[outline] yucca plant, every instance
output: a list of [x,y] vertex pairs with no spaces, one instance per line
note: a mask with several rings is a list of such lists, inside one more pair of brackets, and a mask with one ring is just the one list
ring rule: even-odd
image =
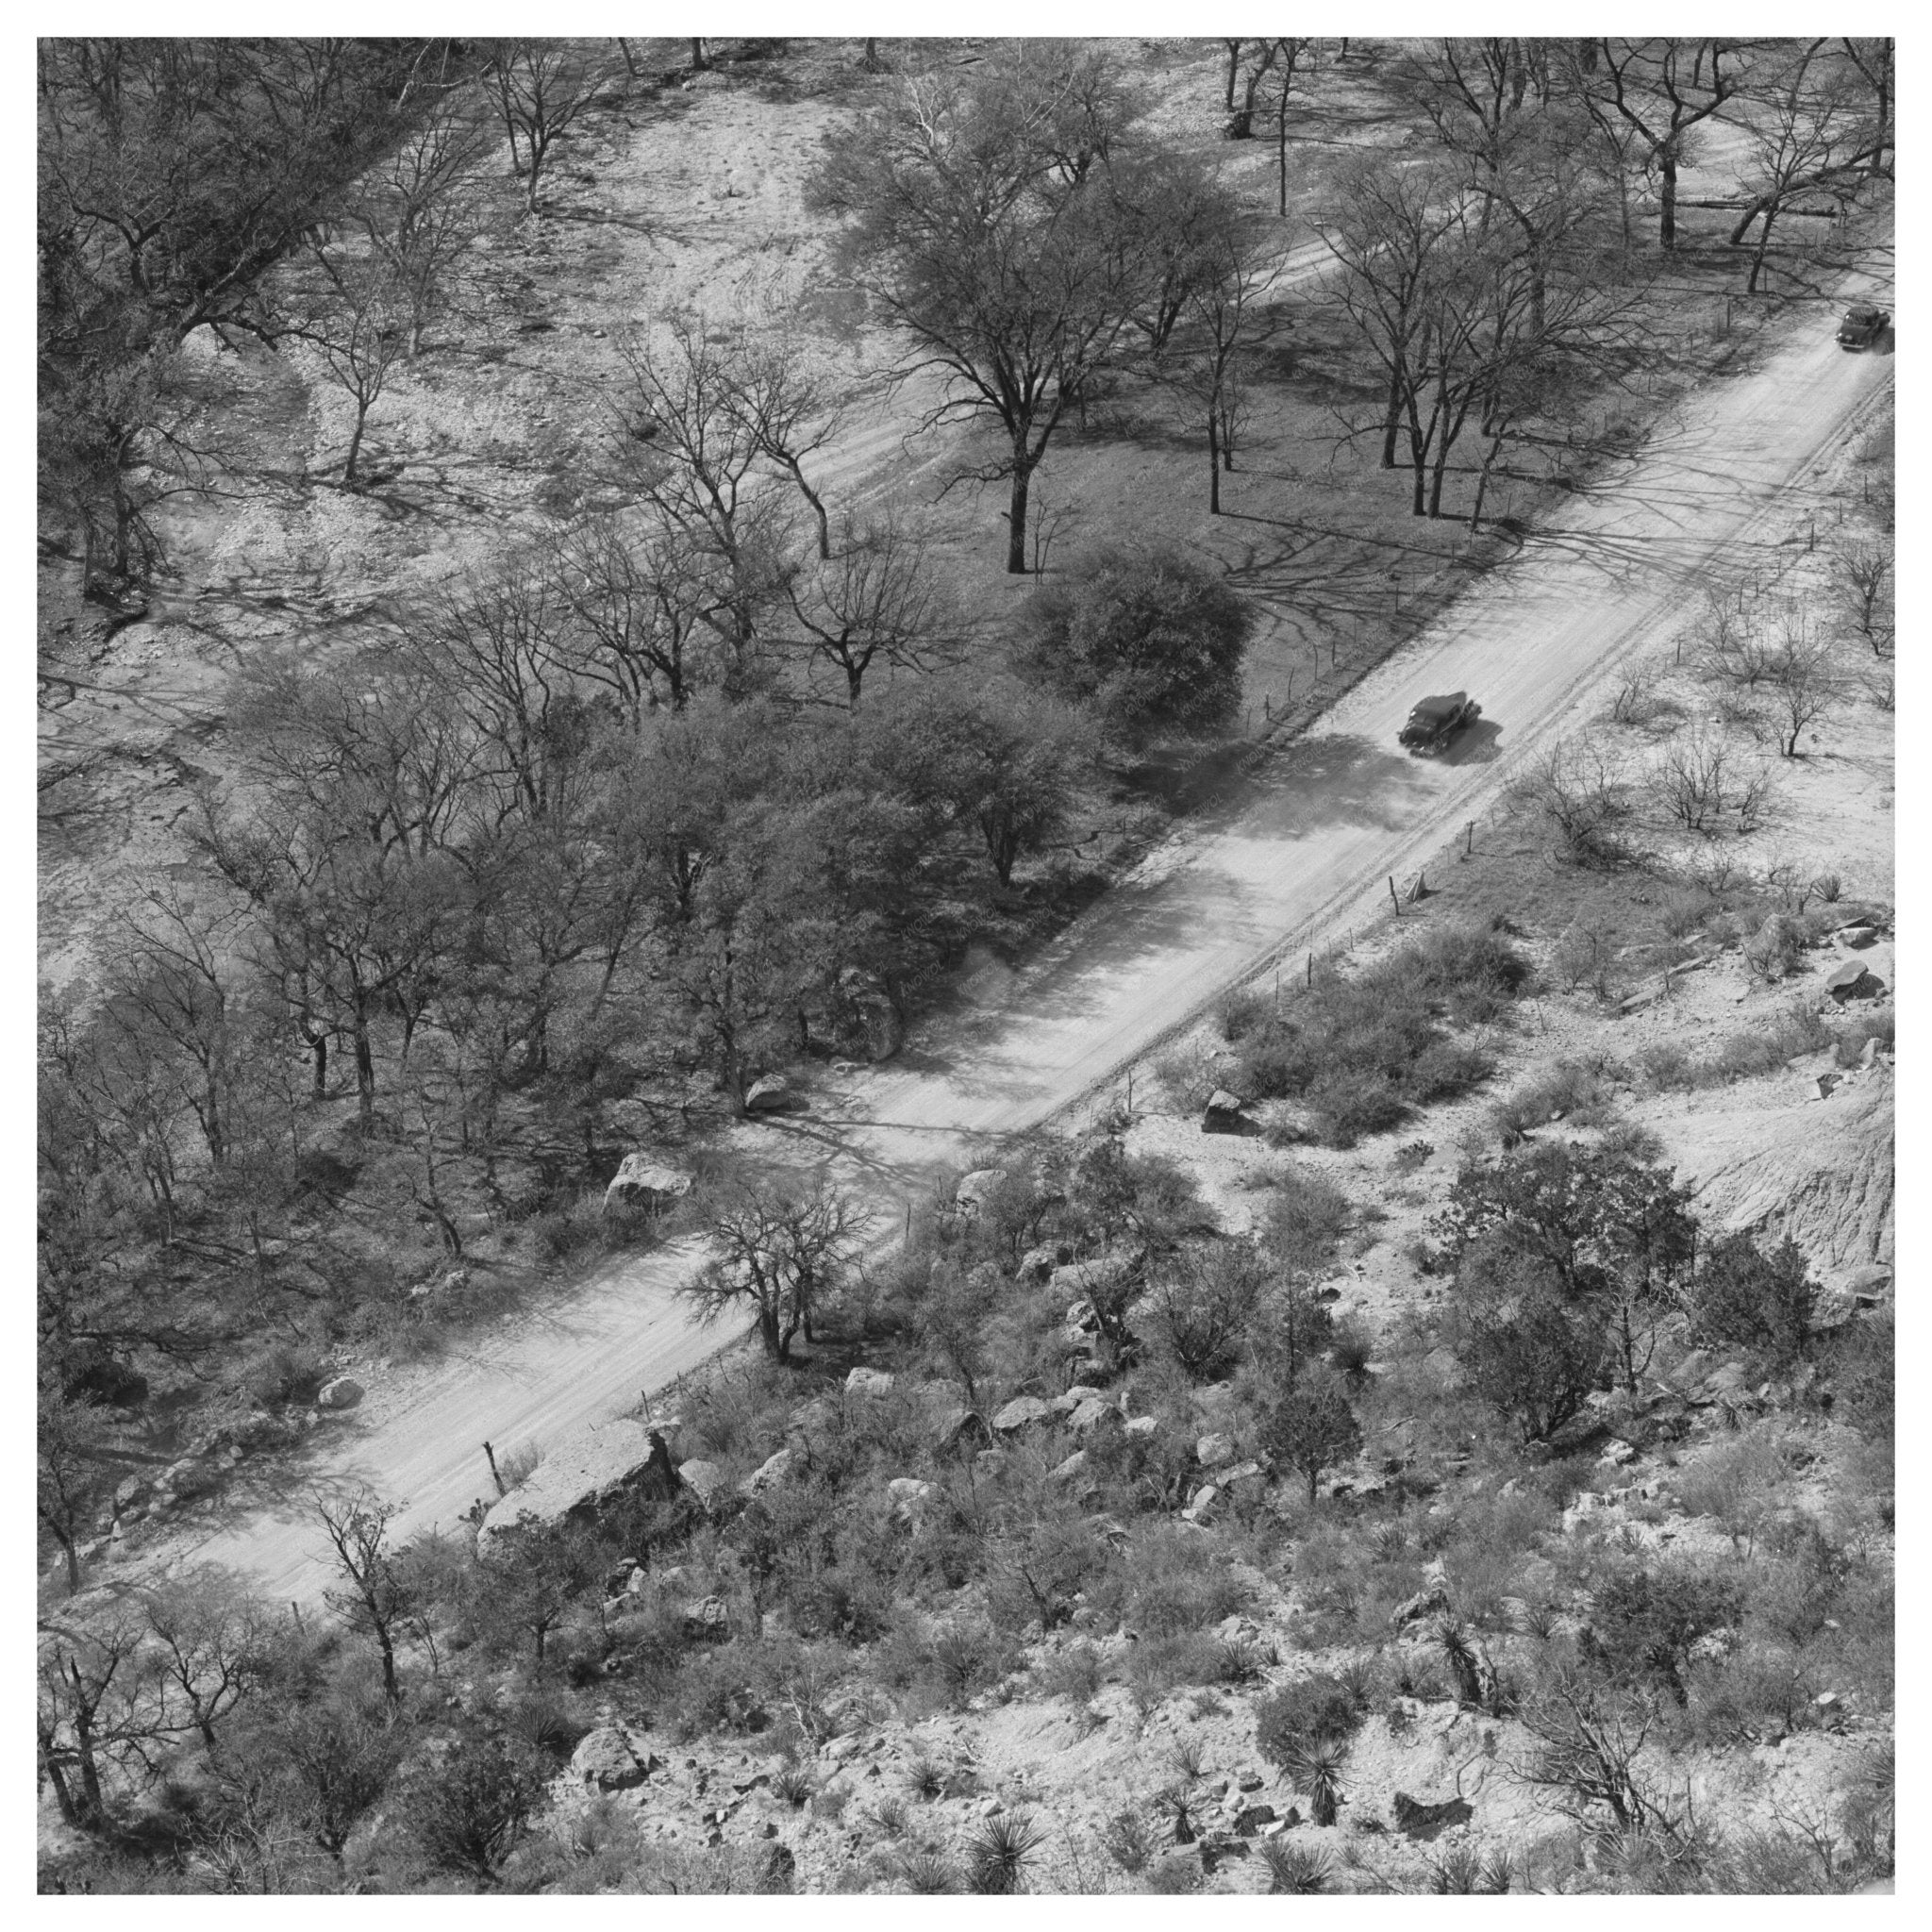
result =
[[1259,1646],[1246,1637],[1222,1641],[1217,1644],[1213,1667],[1214,1680],[1222,1684],[1238,1685],[1253,1681],[1262,1675],[1263,1658]]
[[783,1769],[774,1775],[770,1787],[773,1796],[794,1809],[800,1808],[813,1796],[817,1787],[814,1779],[802,1766],[792,1765]]
[[1023,1890],[1025,1867],[1047,1838],[1027,1814],[1002,1812],[984,1820],[967,1842],[968,1880],[974,1893],[1000,1895],[1015,1894]]
[[1283,1757],[1283,1768],[1295,1790],[1309,1800],[1313,1824],[1322,1826],[1334,1825],[1344,1785],[1343,1773],[1349,1751],[1348,1740],[1334,1736],[1324,1736],[1292,1744]]
[[1434,1894],[1507,1894],[1510,1889],[1514,1871],[1507,1851],[1480,1856],[1472,1846],[1457,1846],[1430,1863],[1427,1890]]
[[1277,1838],[1262,1841],[1262,1859],[1269,1873],[1269,1893],[1307,1895],[1322,1893],[1333,1878],[1333,1864],[1326,1851],[1307,1848]]
[[936,1851],[923,1850],[908,1855],[900,1860],[898,1869],[900,1880],[910,1894],[948,1894],[958,1890],[958,1874],[949,1860]]
[[895,1839],[903,1836],[907,1829],[907,1815],[903,1801],[895,1797],[888,1797],[880,1800],[872,1811],[872,1822],[882,1835]]
[[920,1756],[909,1760],[904,1773],[907,1788],[919,1799],[930,1801],[939,1799],[945,1792],[948,1772],[944,1765],[927,1757]]
[[1437,1640],[1441,1655],[1455,1681],[1458,1701],[1467,1707],[1479,1707],[1482,1702],[1480,1675],[1476,1649],[1460,1620],[1452,1616],[1443,1618],[1437,1626]]

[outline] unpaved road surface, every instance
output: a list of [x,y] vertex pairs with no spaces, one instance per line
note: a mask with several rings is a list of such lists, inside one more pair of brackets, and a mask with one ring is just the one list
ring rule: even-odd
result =
[[[1429,631],[1344,697],[1308,733],[1261,759],[1232,794],[1153,855],[1021,973],[989,969],[895,1066],[821,1084],[808,1117],[759,1129],[778,1159],[830,1160],[878,1202],[885,1224],[937,1163],[958,1164],[991,1137],[1032,1126],[1081,1096],[1275,956],[1333,946],[1386,904],[1390,874],[1405,882],[1572,724],[1622,658],[1657,643],[1699,602],[1706,583],[1749,565],[1788,530],[1807,481],[1845,439],[1890,407],[1890,358],[1840,353],[1831,339],[1836,315],[1823,308],[1756,372],[1713,384],[1659,428],[1641,455],[1605,477],[1461,599]],[[451,1520],[485,1488],[479,1445],[551,1441],[575,1424],[621,1412],[712,1352],[725,1336],[695,1327],[670,1292],[695,1255],[689,1245],[607,1269],[546,1316],[522,1318],[471,1351],[327,1427],[288,1501],[242,1509],[195,1557],[250,1569],[279,1598],[313,1598],[325,1581],[306,1489],[359,1479],[404,1504],[399,1532]],[[1409,758],[1394,738],[1416,697],[1459,688],[1479,699],[1484,720],[1438,762]]]

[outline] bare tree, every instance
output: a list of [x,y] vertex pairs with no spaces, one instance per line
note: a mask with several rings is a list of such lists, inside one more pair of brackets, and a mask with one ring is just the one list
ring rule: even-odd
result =
[[357,468],[370,411],[385,391],[392,368],[406,356],[411,337],[409,291],[398,278],[397,264],[368,242],[352,251],[341,242],[321,243],[308,250],[309,275],[290,293],[286,333],[313,346],[331,382],[349,398],[355,413],[341,477],[345,488],[357,487]]
[[1289,174],[1288,158],[1290,105],[1295,82],[1305,64],[1312,67],[1318,42],[1310,37],[1278,39],[1274,42],[1276,87],[1274,108],[1277,188],[1277,214],[1285,219],[1288,213]]
[[263,1677],[268,1624],[265,1608],[241,1579],[214,1566],[202,1566],[139,1591],[138,1597],[159,1669],[178,1692],[186,1707],[186,1721],[211,1754],[217,1749],[216,1726]]
[[1622,828],[1631,815],[1628,789],[1618,763],[1597,747],[1574,740],[1542,756],[1511,789],[1511,799],[1545,821],[1557,835],[1564,856],[1576,864],[1607,869],[1626,861],[1630,851]]
[[316,1514],[334,1551],[341,1583],[325,1593],[328,1604],[354,1630],[372,1639],[377,1649],[385,1697],[392,1709],[402,1701],[395,1658],[396,1637],[407,1625],[411,1607],[411,1592],[388,1539],[389,1526],[401,1507],[366,1491],[347,1500],[332,1500],[318,1494],[314,1500]]
[[769,492],[757,490],[753,475],[775,444],[788,450],[792,476],[803,483],[802,460],[823,439],[805,426],[810,414],[799,380],[778,352],[745,357],[712,340],[714,332],[700,312],[681,310],[665,314],[618,345],[630,378],[620,404],[619,466],[630,487],[650,505],[686,556],[708,553],[716,592],[699,609],[741,658],[750,649],[762,609],[774,594],[785,530]]
[[1711,836],[1727,828],[1745,835],[1755,829],[1770,794],[1770,775],[1758,765],[1740,769],[1722,733],[1697,729],[1673,735],[1651,779],[1658,799],[1669,815],[1687,829]]
[[[1230,140],[1251,139],[1258,89],[1279,57],[1283,42],[1273,39],[1243,40],[1230,37],[1224,42],[1229,54],[1224,100],[1229,118],[1224,133]],[[1239,105],[1236,96],[1238,83],[1241,92]]]
[[464,258],[475,243],[484,220],[479,195],[485,128],[454,100],[440,108],[401,144],[385,167],[368,180],[352,211],[371,248],[388,263],[408,318],[408,355],[412,358],[421,353],[425,328],[449,307]]
[[1003,454],[961,470],[961,478],[1008,482],[1007,571],[1025,573],[1029,485],[1057,428],[1091,382],[1141,298],[1143,263],[1124,231],[1123,208],[1109,190],[1111,157],[1135,115],[1101,45],[1018,42],[971,79],[947,71],[908,83],[899,105],[835,134],[808,192],[813,206],[850,219],[843,253],[855,279],[913,349],[902,375],[936,368],[948,380],[947,393],[924,421],[989,421],[1002,434]]
[[567,642],[571,665],[581,676],[610,691],[633,729],[660,703],[679,710],[704,681],[722,682],[714,658],[733,628],[726,608],[735,588],[728,576],[722,576],[708,540],[657,520],[606,515],[579,525],[558,540],[554,568],[558,583],[576,620]]
[[500,42],[492,47],[490,73],[498,108],[508,138],[513,170],[525,178],[528,212],[537,214],[540,179],[554,145],[590,107],[603,80],[602,64],[575,42],[555,40],[516,39]]
[[1728,239],[1730,246],[1741,246],[1755,222],[1759,225],[1745,289],[1757,292],[1775,224],[1784,210],[1803,194],[1828,192],[1842,197],[1870,172],[1884,138],[1859,73],[1833,52],[1829,42],[1820,39],[1799,43],[1774,61],[1767,58],[1748,84],[1754,103],[1750,199]]
[[1279,275],[1280,265],[1266,263],[1262,238],[1253,226],[1223,235],[1196,267],[1188,307],[1198,346],[1182,367],[1181,384],[1205,415],[1209,466],[1209,514],[1220,514],[1220,480],[1223,470],[1233,471],[1241,399],[1238,357],[1254,325],[1256,306]]
[[764,1347],[775,1361],[789,1361],[791,1343],[801,1330],[811,1341],[813,1316],[839,1284],[872,1222],[871,1212],[858,1201],[822,1180],[808,1189],[777,1181],[748,1182],[738,1187],[710,1216],[709,1233],[724,1254],[681,1292],[693,1301],[707,1322],[741,1307],[750,1307]]
[[118,1776],[144,1784],[159,1772],[158,1752],[178,1729],[168,1709],[163,1683],[145,1655],[146,1632],[137,1606],[122,1599],[98,1609],[83,1620],[67,1615],[42,1618],[38,1630],[37,1747],[40,1774],[51,1787],[65,1822],[94,1832],[108,1824],[107,1780]]
[[1866,639],[1877,658],[1887,657],[1892,635],[1890,584],[1893,573],[1893,554],[1889,544],[1847,536],[1832,546],[1831,572],[1840,601],[1858,633]]
[[1721,109],[1737,91],[1736,55],[1730,43],[1719,39],[1596,40],[1586,43],[1592,59],[1578,75],[1578,92],[1601,125],[1619,123],[1640,141],[1644,158],[1656,166],[1659,183],[1658,235],[1661,248],[1668,253],[1675,247],[1678,175],[1697,126]]
[[827,560],[815,569],[805,565],[791,575],[787,587],[794,615],[810,641],[810,650],[843,674],[851,705],[858,705],[863,679],[876,658],[894,668],[924,668],[938,639],[941,606],[921,538],[890,513],[858,522],[846,519]]
[[1762,685],[1780,756],[1790,759],[1797,757],[1801,735],[1840,703],[1843,693],[1829,644],[1808,633],[1803,624],[1790,623],[1781,641],[1768,655]]

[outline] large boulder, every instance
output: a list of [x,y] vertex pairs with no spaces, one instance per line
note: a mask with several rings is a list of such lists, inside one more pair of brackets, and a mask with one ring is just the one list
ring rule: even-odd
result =
[[985,1419],[976,1411],[963,1406],[957,1406],[946,1411],[940,1420],[934,1433],[934,1446],[937,1454],[948,1454],[964,1443],[985,1443],[991,1432]]
[[883,1395],[892,1388],[894,1379],[892,1373],[865,1367],[856,1367],[849,1371],[844,1386],[848,1393],[868,1396]]
[[1048,1281],[1057,1268],[1071,1258],[1071,1249],[1061,1244],[1037,1246],[1028,1250],[1022,1259],[1016,1272],[1016,1278],[1030,1285],[1041,1285]]
[[634,1789],[644,1783],[658,1762],[653,1758],[641,1758],[622,1727],[605,1724],[590,1732],[577,1746],[571,1758],[570,1774],[597,1791],[608,1792]]
[[793,1112],[800,1109],[803,1104],[783,1075],[772,1074],[757,1079],[746,1092],[743,1104],[744,1112],[749,1115]]
[[319,1407],[331,1410],[341,1410],[355,1407],[363,1399],[365,1392],[364,1386],[350,1376],[337,1376],[325,1383],[317,1393],[316,1403]]
[[1212,1469],[1231,1464],[1236,1460],[1236,1448],[1230,1438],[1223,1433],[1212,1433],[1199,1438],[1196,1446],[1196,1458],[1204,1468]]
[[1244,1115],[1245,1101],[1226,1090],[1217,1089],[1209,1096],[1205,1106],[1201,1124],[1201,1131],[1208,1134],[1239,1135],[1245,1132],[1248,1124]]
[[1012,1435],[1017,1434],[1050,1418],[1053,1412],[1050,1405],[1040,1397],[1021,1396],[1009,1401],[991,1418],[991,1428],[996,1435]]
[[628,1417],[585,1425],[548,1448],[542,1461],[523,1484],[499,1500],[487,1513],[479,1533],[479,1549],[487,1550],[492,1539],[525,1520],[540,1525],[561,1522],[591,1524],[623,1500],[646,1494],[666,1502],[675,1499],[685,1489],[661,1432]]
[[990,1198],[1008,1177],[1001,1169],[986,1169],[972,1172],[963,1176],[956,1189],[955,1199],[958,1208],[965,1212],[977,1214]]
[[1064,1291],[1072,1300],[1091,1302],[1098,1296],[1104,1296],[1134,1277],[1143,1259],[1144,1250],[1135,1247],[1094,1259],[1056,1268],[1050,1279],[1057,1295]]
[[615,1206],[661,1215],[692,1191],[693,1178],[689,1173],[665,1165],[644,1152],[627,1154],[607,1188],[602,1207],[607,1213]]

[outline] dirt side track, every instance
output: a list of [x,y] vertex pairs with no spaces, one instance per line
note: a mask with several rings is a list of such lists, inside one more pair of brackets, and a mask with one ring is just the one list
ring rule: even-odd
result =
[[[851,1074],[817,1089],[811,1116],[772,1144],[782,1158],[833,1159],[891,1215],[936,1164],[967,1157],[978,1137],[1025,1129],[1060,1111],[1276,957],[1334,946],[1386,903],[1390,874],[1407,880],[1574,722],[1621,660],[1667,633],[1698,602],[1706,584],[1763,563],[1803,503],[1807,478],[1890,402],[1891,360],[1840,352],[1822,308],[1755,372],[1716,384],[1654,434],[1646,448],[1461,599],[1427,633],[1338,703],[1310,731],[1259,762],[1235,795],[1158,851],[1024,972],[967,990],[967,1002],[890,1071]],[[331,1432],[299,1491],[274,1507],[242,1508],[193,1556],[254,1571],[274,1597],[315,1598],[326,1579],[307,1489],[360,1480],[405,1504],[398,1534],[456,1517],[482,1489],[480,1443],[552,1442],[568,1427],[624,1410],[713,1352],[725,1336],[694,1326],[671,1292],[697,1253],[689,1243],[602,1271],[548,1316],[523,1320]],[[1416,696],[1465,688],[1483,705],[1483,721],[1439,761],[1409,758],[1394,739]]]

